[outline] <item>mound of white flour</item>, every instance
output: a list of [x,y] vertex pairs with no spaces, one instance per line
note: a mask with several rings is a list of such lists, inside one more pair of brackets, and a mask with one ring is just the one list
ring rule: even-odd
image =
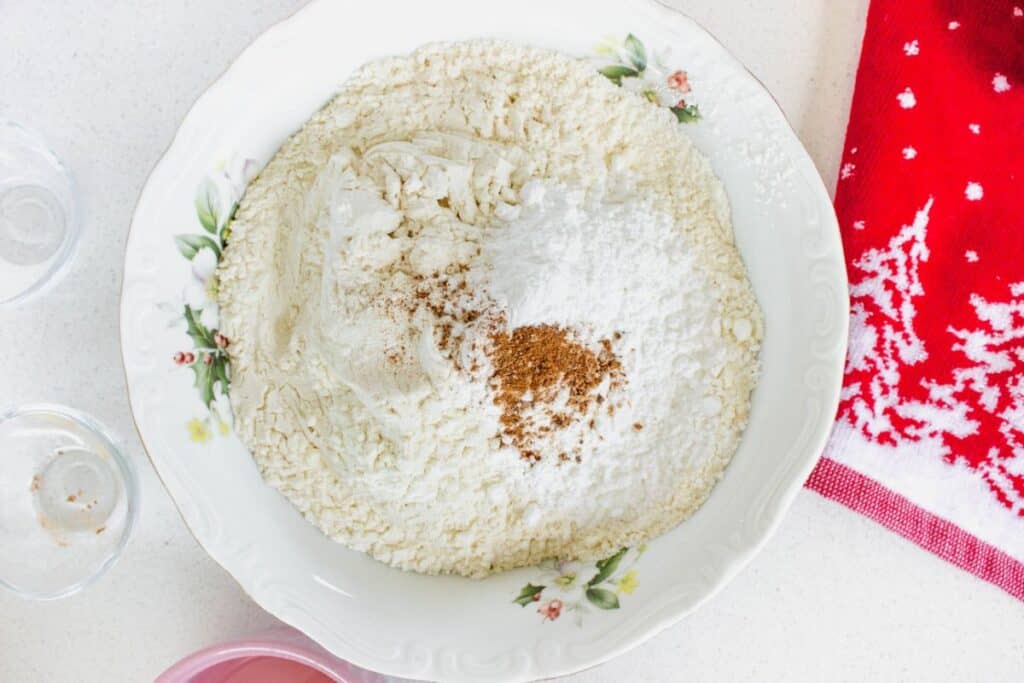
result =
[[[370,63],[358,71],[331,102],[286,143],[246,191],[218,275],[223,332],[232,340],[232,399],[238,430],[268,480],[330,537],[403,569],[477,576],[550,558],[596,558],[669,529],[700,507],[739,444],[756,378],[762,319],[731,236],[723,189],[669,112],[616,87],[585,64],[553,53],[504,43],[474,42],[428,46],[409,56]],[[515,330],[559,330],[585,358],[602,358],[605,375],[585,386],[586,400],[574,402],[568,388],[543,400],[528,391],[514,407],[534,430],[526,437],[511,434],[492,347]]]

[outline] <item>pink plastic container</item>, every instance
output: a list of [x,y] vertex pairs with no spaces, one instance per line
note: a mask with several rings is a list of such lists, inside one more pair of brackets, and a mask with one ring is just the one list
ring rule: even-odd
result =
[[394,680],[357,667],[332,655],[302,634],[292,629],[282,627],[263,632],[253,637],[208,647],[182,659],[157,677],[155,683],[380,683]]

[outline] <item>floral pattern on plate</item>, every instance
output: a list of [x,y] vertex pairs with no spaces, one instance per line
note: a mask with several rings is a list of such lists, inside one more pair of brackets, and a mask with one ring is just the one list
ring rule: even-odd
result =
[[[183,312],[175,314],[175,323],[184,322],[192,347],[175,352],[172,360],[177,366],[190,368],[194,375],[194,385],[206,412],[204,416],[191,419],[185,424],[191,440],[201,443],[209,441],[216,432],[226,436],[233,424],[229,399],[230,363],[227,348],[230,342],[219,330],[216,270],[230,235],[230,225],[244,190],[255,171],[255,161],[243,159],[216,170],[200,182],[194,201],[197,220],[204,232],[175,235],[174,241],[180,254],[191,263],[192,277],[183,294]],[[597,70],[616,84],[672,111],[680,122],[691,122],[700,119],[698,107],[684,98],[691,90],[687,71],[667,69],[665,54],[648,51],[642,41],[630,32],[625,39],[606,38],[594,49],[607,63]],[[551,608],[552,619],[557,618],[558,609]],[[590,594],[603,595],[596,587]]]
[[174,235],[174,241],[179,253],[191,263],[191,278],[183,293],[183,310],[176,322],[184,322],[191,347],[176,352],[172,358],[176,366],[190,368],[194,375],[194,385],[206,412],[204,416],[191,419],[185,424],[191,440],[201,443],[211,440],[215,432],[225,435],[230,432],[233,422],[229,399],[230,367],[227,349],[230,342],[219,330],[219,312],[217,304],[218,284],[216,270],[230,236],[230,226],[242,194],[255,169],[255,162],[246,159],[218,170],[202,180],[193,199],[197,220],[203,232]]
[[595,51],[606,63],[597,70],[617,85],[638,94],[654,104],[668,108],[680,122],[687,123],[699,120],[701,116],[697,105],[688,102],[686,98],[692,90],[687,71],[679,69],[670,69],[666,64],[667,52],[648,51],[642,41],[630,32],[623,41],[613,37],[606,38],[596,46]]
[[588,572],[578,563],[545,563],[538,568],[540,573],[537,578],[524,586],[513,602],[523,607],[536,604],[543,621],[555,621],[565,613],[572,614],[577,626],[582,626],[584,615],[595,610],[615,610],[621,607],[620,597],[631,595],[639,585],[638,572],[634,566],[646,549],[645,543],[635,549],[623,548],[614,554],[595,563],[593,574],[586,578]]
[[[314,2],[257,40],[195,104],[142,192],[127,242],[121,324],[122,353],[132,409],[153,464],[198,541],[269,612],[310,633],[336,655],[357,665],[408,678],[472,682],[543,679],[592,667],[690,613],[747,563],[778,523],[820,453],[833,420],[846,349],[847,293],[843,255],[834,210],[807,154],[769,94],[716,40],[689,20],[653,1],[632,7],[627,20],[648,47],[672,45],[670,65],[689,69],[693,92],[685,94],[709,119],[713,110],[731,107],[741,114],[722,118],[707,134],[730,144],[708,144],[708,157],[716,170],[737,178],[728,188],[744,257],[768,279],[757,294],[763,305],[793,312],[797,323],[776,330],[776,341],[761,358],[765,368],[789,377],[780,400],[764,400],[746,432],[757,442],[747,468],[729,468],[720,486],[729,488],[733,503],[707,507],[688,523],[688,534],[668,533],[658,538],[661,555],[684,559],[670,572],[655,572],[646,553],[635,566],[642,585],[617,596],[622,609],[602,610],[591,605],[574,581],[575,594],[550,583],[541,568],[497,575],[486,582],[492,605],[508,604],[528,581],[546,586],[539,600],[524,608],[480,609],[480,591],[460,589],[456,579],[421,576],[412,579],[344,550],[322,535],[309,532],[308,522],[258,476],[241,440],[219,436],[185,454],[178,446],[188,438],[182,426],[192,416],[208,416],[189,371],[170,362],[175,351],[195,348],[185,331],[183,288],[192,280],[191,261],[171,253],[174,233],[210,234],[196,222],[194,187],[216,167],[218,150],[239,150],[261,159],[320,106],[311,92],[328,93],[338,83],[338,64],[361,63],[387,43],[389,52],[411,51],[425,39],[420,35],[398,36],[393,29],[396,9],[415,13],[425,35],[475,35],[498,24],[507,39],[540,42],[553,49],[574,50],[577,36],[625,35],[623,3],[563,0],[555,12],[545,11],[552,3],[477,3],[439,2],[366,4],[355,26],[349,3]],[[582,601],[594,610],[580,628],[568,626],[575,614],[560,608],[557,623],[544,623],[536,608],[554,599]],[[354,590],[349,594],[308,579],[325,575]],[[592,69],[631,62],[589,55]],[[775,261],[807,278],[778,277]],[[595,574],[594,562],[583,562],[580,583]],[[576,18],[571,32],[552,16]],[[253,523],[256,508],[274,525]],[[716,541],[695,549],[693,540],[707,537]],[[302,74],[301,88],[292,91],[297,73]],[[439,594],[448,609],[436,610]],[[771,355],[781,347],[795,352]],[[185,193],[177,183],[189,178]]]

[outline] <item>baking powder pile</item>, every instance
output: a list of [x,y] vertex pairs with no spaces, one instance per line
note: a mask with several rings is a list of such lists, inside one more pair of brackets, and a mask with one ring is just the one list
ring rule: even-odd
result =
[[237,428],[267,479],[330,537],[398,567],[425,572],[477,576],[550,558],[593,559],[664,532],[700,507],[738,446],[756,379],[762,319],[731,235],[723,189],[669,112],[616,87],[585,64],[551,52],[504,43],[480,42],[428,46],[407,57],[384,59],[361,68],[331,102],[285,144],[245,193],[219,273],[222,329],[232,341],[232,398]]

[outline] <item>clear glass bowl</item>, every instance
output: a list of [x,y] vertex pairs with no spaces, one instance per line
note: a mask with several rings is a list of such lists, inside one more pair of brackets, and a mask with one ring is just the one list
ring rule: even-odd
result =
[[73,180],[68,170],[53,153],[41,136],[11,121],[0,119],[0,307],[16,305],[55,282],[69,261],[80,232]]
[[68,596],[91,584],[115,563],[128,541],[137,516],[138,487],[134,468],[107,429],[89,416],[63,406],[40,404],[17,407],[0,414],[0,549],[0,585],[22,597],[45,600]]

